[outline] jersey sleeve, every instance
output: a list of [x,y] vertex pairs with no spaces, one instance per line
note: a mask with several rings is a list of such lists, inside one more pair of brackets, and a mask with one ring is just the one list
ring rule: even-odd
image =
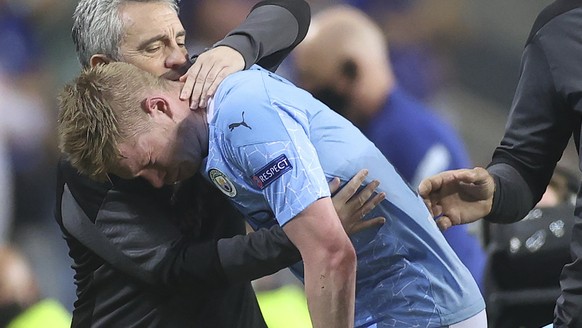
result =
[[[315,201],[330,194],[326,179],[315,148],[309,138],[308,118],[292,107],[272,101],[263,83],[268,83],[266,75],[256,72],[246,71],[244,78],[231,88],[218,92],[220,101],[218,112],[221,116],[218,127],[225,136],[222,147],[228,163],[236,171],[240,172],[240,178],[248,188],[262,195],[276,217],[279,224],[283,225]],[[245,119],[250,128],[234,128],[231,132],[227,123],[240,121],[243,113]],[[228,94],[228,97],[221,97],[220,94]],[[299,102],[296,106],[302,107]]]
[[250,186],[263,194],[280,225],[284,225],[294,217],[318,199],[329,196],[329,190],[320,164],[313,148],[309,143],[294,135],[294,139],[250,145],[235,150],[238,160]]

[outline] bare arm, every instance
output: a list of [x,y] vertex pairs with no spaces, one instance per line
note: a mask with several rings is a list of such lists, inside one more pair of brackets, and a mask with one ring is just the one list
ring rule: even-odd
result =
[[331,199],[326,197],[318,200],[312,204],[285,225],[283,229],[299,250],[304,261],[305,289],[310,313],[314,327],[333,327],[337,328],[348,327],[353,327],[354,321],[356,262],[355,251],[349,239],[344,231],[333,207]]

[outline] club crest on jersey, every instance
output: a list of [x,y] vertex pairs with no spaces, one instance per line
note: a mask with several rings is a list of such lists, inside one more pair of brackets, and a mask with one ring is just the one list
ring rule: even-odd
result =
[[273,160],[253,174],[252,179],[256,187],[262,190],[283,175],[283,174],[292,169],[292,166],[286,156],[284,154],[279,156]]
[[217,169],[209,169],[208,173],[210,180],[214,183],[216,187],[229,197],[235,197],[237,193],[236,189],[234,185],[226,175]]

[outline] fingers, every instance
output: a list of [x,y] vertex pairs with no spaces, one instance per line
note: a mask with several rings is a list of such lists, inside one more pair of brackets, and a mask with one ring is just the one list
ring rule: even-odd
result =
[[432,209],[432,203],[430,199],[428,198],[423,198],[423,201],[426,207],[429,211],[432,217],[433,215],[434,217],[434,213]]
[[328,184],[330,189],[331,194],[333,194],[337,191],[340,186],[341,181],[338,177],[334,177]]
[[362,207],[362,213],[363,213],[362,217],[364,216],[377,206],[377,205],[385,199],[386,194],[383,192],[375,195],[370,199],[366,202],[364,204]]
[[[216,76],[210,76],[206,81],[210,83],[205,83],[202,93],[201,98],[200,107],[206,107],[210,98],[213,97],[220,83],[229,75],[237,71],[233,70],[228,67],[225,67],[217,71]],[[213,73],[215,72],[210,72]]]
[[436,220],[437,225],[441,231],[445,231],[453,225],[451,221],[448,216],[442,215]]
[[424,198],[428,198],[432,192],[438,191],[442,186],[447,177],[453,171],[447,171],[429,177],[422,180],[418,187],[418,192],[420,196]]
[[[186,74],[180,77],[180,81],[184,82],[181,92],[180,97],[181,100],[185,100],[192,97],[194,87],[198,78],[200,72],[201,66],[197,61],[190,68]],[[197,99],[195,103],[191,103],[190,108],[198,108]]]
[[[339,201],[343,203],[347,202],[354,195],[365,179],[368,174],[368,169],[363,169],[358,172],[344,187],[339,190],[335,198]],[[370,197],[371,191],[366,198],[360,203],[362,204]],[[364,192],[368,187],[367,187],[361,192]],[[362,196],[358,195],[358,197],[359,198]],[[376,188],[374,187],[372,190]]]
[[201,62],[197,61],[180,80],[185,82],[180,95],[180,99],[184,100],[190,98],[190,108],[195,109],[199,107],[205,107],[207,98],[206,97],[205,91],[214,81],[215,77],[214,66],[205,62]]
[[418,187],[418,192],[420,196],[424,198],[429,196],[433,188],[432,187],[433,182],[431,181],[432,177],[422,180]]
[[195,81],[194,87],[192,91],[191,100],[191,109],[201,108],[205,108],[207,103],[208,97],[207,91],[209,86],[215,81],[216,77],[216,71],[221,69],[215,66],[208,67],[208,65],[203,65]]
[[203,108],[207,106],[209,98],[214,95],[220,83],[228,76],[243,69],[245,64],[244,59],[240,53],[234,49],[224,46],[221,46],[211,49],[198,56],[196,61],[184,76],[179,79],[185,83],[179,98],[183,100],[190,98],[190,109]]
[[387,220],[383,217],[376,217],[365,221],[361,221],[355,224],[354,225],[351,232],[354,233],[370,228],[379,226],[383,225],[386,221]]

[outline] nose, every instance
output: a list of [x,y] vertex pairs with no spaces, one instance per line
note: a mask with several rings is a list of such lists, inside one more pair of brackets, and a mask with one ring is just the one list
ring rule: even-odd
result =
[[153,169],[151,170],[144,171],[139,175],[143,178],[156,188],[160,188],[164,186],[164,180],[166,173],[162,171]]
[[168,49],[170,49],[165,61],[165,67],[171,69],[175,69],[180,66],[187,62],[187,52],[185,48],[181,47],[176,44],[174,44]]

